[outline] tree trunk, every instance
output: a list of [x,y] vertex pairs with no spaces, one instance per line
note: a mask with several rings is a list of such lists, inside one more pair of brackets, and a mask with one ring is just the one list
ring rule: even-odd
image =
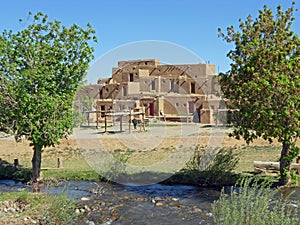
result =
[[42,146],[38,145],[35,145],[33,149],[34,149],[34,154],[32,160],[32,182],[35,183],[39,181],[40,179],[41,162],[42,156]]
[[290,169],[292,161],[288,158],[288,156],[290,148],[290,143],[288,143],[284,142],[282,146],[281,156],[280,159],[280,181],[281,185],[285,185],[289,183],[291,179],[290,173]]

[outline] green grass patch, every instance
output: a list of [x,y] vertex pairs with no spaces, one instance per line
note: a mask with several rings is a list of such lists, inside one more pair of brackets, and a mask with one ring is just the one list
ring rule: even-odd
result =
[[89,181],[98,181],[101,179],[99,174],[95,171],[91,169],[89,170],[80,170],[62,169],[58,169],[54,170],[49,169],[49,170],[42,171],[44,180],[61,180],[59,179],[66,180],[73,180],[78,181],[82,180]]
[[26,191],[19,192],[6,192],[0,194],[0,207],[8,209],[12,207],[18,208],[18,213],[11,214],[1,214],[0,216],[2,224],[24,224],[24,218],[30,218],[27,224],[69,224],[73,221],[76,216],[75,211],[76,206],[75,201],[68,199],[65,194],[55,195],[44,194],[36,193],[30,193]]

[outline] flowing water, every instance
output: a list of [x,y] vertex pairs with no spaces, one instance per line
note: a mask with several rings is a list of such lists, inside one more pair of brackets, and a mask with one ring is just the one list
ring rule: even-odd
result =
[[[55,194],[66,193],[68,197],[78,201],[78,210],[84,214],[77,219],[73,224],[106,225],[110,224],[115,225],[157,225],[161,224],[166,225],[175,225],[184,224],[188,225],[205,224],[213,224],[211,209],[211,203],[219,198],[220,190],[212,188],[207,188],[191,186],[172,186],[157,184],[145,186],[119,185],[81,181],[63,181],[42,188],[41,191]],[[18,191],[32,188],[13,181],[0,181],[0,192],[7,191]],[[285,195],[292,191],[294,193],[289,197],[293,200],[300,200],[300,188],[294,188],[292,189],[284,189]],[[227,187],[224,192],[229,192],[231,187]]]
[[[44,187],[41,192],[48,192],[56,194],[61,193],[65,193],[71,198],[79,201],[79,210],[85,210],[84,216],[78,218],[77,224],[117,224],[121,225],[143,224],[147,225],[160,224],[169,225],[184,224],[190,225],[201,224],[212,224],[212,215],[210,211],[211,203],[219,197],[220,191],[212,188],[201,188],[190,186],[170,186],[157,184],[146,186],[118,185],[80,181],[72,181],[66,182],[64,181],[55,186]],[[17,191],[28,187],[12,181],[0,181],[0,191]]]

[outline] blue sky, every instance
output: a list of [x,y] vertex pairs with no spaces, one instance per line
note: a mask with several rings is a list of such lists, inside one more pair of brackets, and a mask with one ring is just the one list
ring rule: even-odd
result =
[[[291,5],[291,0],[196,0],[95,0],[0,0],[0,31],[7,29],[17,30],[23,28],[18,22],[20,18],[26,19],[29,11],[35,13],[40,11],[48,15],[51,20],[60,20],[66,27],[74,23],[84,27],[89,21],[96,31],[99,43],[95,45],[95,60],[91,65],[93,72],[89,74],[87,79],[89,83],[93,83],[100,77],[107,77],[111,75],[111,67],[116,65],[117,60],[140,58],[159,58],[166,63],[186,63],[209,62],[215,64],[218,72],[224,72],[228,70],[230,61],[226,58],[226,54],[232,47],[216,36],[218,27],[225,29],[231,25],[237,26],[239,18],[244,19],[250,14],[256,18],[259,9],[265,4],[274,9],[279,4],[283,5],[284,9]],[[295,13],[296,20],[292,29],[300,36],[300,11]],[[299,0],[295,8],[300,8]]]

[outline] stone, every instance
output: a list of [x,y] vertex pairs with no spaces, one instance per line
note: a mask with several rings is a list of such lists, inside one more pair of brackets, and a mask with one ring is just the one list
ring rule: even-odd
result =
[[87,225],[94,225],[96,224],[92,221],[88,220],[86,222]]
[[76,214],[80,214],[80,211],[77,207],[75,211]]
[[209,217],[213,217],[213,214],[210,212],[209,212],[205,214]]
[[160,197],[155,197],[154,199],[155,201],[159,201],[164,200]]
[[90,206],[85,205],[84,208],[85,209],[88,211],[90,211],[92,210],[88,207]]
[[196,207],[194,207],[193,210],[193,212],[202,212],[202,210],[200,208]]
[[154,205],[159,206],[163,206],[164,204],[162,202],[158,202]]
[[8,201],[3,201],[3,205],[8,208],[9,206],[10,208],[10,202]]
[[9,210],[11,213],[15,213],[16,211],[16,209],[14,208],[9,208]]

